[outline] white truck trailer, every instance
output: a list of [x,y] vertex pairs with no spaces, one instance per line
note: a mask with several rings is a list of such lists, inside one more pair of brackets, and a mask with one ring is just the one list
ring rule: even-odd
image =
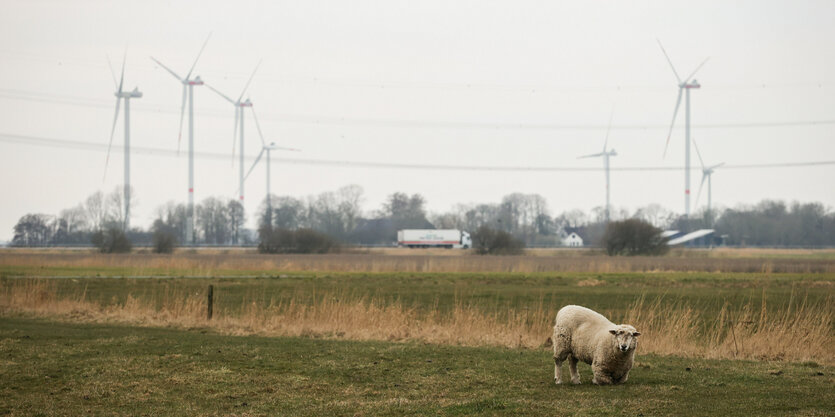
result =
[[472,247],[472,241],[469,233],[465,231],[460,231],[456,229],[406,229],[398,231],[398,246],[402,247],[417,248],[426,248],[433,247],[463,249],[467,249]]

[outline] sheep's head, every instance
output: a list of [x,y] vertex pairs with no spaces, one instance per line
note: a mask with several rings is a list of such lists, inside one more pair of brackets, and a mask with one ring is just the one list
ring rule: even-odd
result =
[[637,347],[637,338],[640,334],[633,326],[627,325],[620,325],[608,331],[614,336],[615,346],[616,349],[622,352],[626,352],[633,350]]

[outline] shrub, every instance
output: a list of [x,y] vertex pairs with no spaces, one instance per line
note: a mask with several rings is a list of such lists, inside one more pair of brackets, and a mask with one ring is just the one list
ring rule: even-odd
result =
[[154,232],[152,237],[153,249],[153,253],[165,254],[171,254],[177,245],[177,239],[176,234],[167,230],[159,229]]
[[474,250],[481,255],[489,254],[492,255],[513,255],[522,253],[524,246],[524,242],[513,237],[510,233],[500,230],[493,229],[487,226],[483,225],[472,234]]
[[99,231],[93,234],[91,238],[91,241],[96,248],[102,253],[129,253],[132,249],[132,244],[122,229],[116,227],[112,227],[103,231]]
[[259,230],[260,243],[258,247],[259,253],[329,253],[338,252],[340,248],[339,243],[329,236],[311,229],[303,229],[291,230],[280,228],[275,228],[268,226],[262,226]]
[[633,218],[625,220],[609,222],[603,237],[603,243],[609,256],[624,255],[628,256],[641,255],[664,255],[669,249],[666,239],[661,236],[662,230],[645,221],[640,219]]
[[156,219],[151,228],[152,234],[151,240],[152,242],[152,249],[154,253],[159,253],[170,254],[178,244],[178,235],[175,228],[160,219]]
[[297,253],[326,253],[338,251],[339,244],[328,235],[309,229],[299,229],[295,231],[295,238]]

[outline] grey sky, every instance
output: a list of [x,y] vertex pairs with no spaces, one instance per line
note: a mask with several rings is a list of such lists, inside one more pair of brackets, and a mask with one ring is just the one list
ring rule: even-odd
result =
[[[835,38],[833,2],[712,1],[706,2],[396,1],[304,2],[24,1],[4,0],[0,6],[0,103],[0,240],[10,240],[14,223],[26,212],[58,213],[99,189],[110,191],[122,182],[122,151],[113,152],[106,180],[102,183],[105,155],[102,151],[33,146],[4,141],[3,134],[107,144],[113,113],[114,87],[105,56],[109,53],[117,71],[125,45],[129,45],[125,87],[139,86],[145,97],[132,102],[132,145],[176,150],[181,85],[148,58],[152,55],[178,72],[186,73],[208,32],[213,34],[195,72],[227,95],[237,96],[258,60],[264,61],[249,91],[267,139],[304,151],[275,157],[441,165],[601,167],[602,160],[576,160],[577,156],[601,150],[610,110],[615,107],[610,143],[619,153],[611,166],[683,166],[684,131],[676,128],[665,160],[661,155],[677,92],[676,81],[655,40],[660,38],[681,75],[689,73],[707,56],[711,59],[696,76],[703,88],[692,93],[694,133],[707,163],[737,164],[833,160],[835,124],[731,127],[714,125],[835,120]],[[514,191],[545,195],[553,214],[572,208],[590,209],[604,203],[603,172],[462,172],[273,164],[273,193],[306,196],[353,183],[365,188],[365,210],[376,209],[387,194],[397,191],[424,194],[432,211],[445,211],[456,203],[493,202]],[[768,198],[835,203],[832,181],[835,166],[758,170],[720,170],[714,175],[713,192],[716,205],[733,206]],[[168,200],[187,200],[187,159],[182,157],[138,155],[133,156],[132,180],[137,200],[133,225],[148,226],[157,207]],[[683,212],[683,171],[612,172],[612,204],[633,209],[653,202]],[[196,150],[232,155],[233,107],[205,88],[195,90]],[[195,197],[234,196],[238,172],[228,160],[197,159]],[[251,219],[265,192],[263,165],[248,179],[246,208]],[[247,118],[246,153],[254,157],[260,145],[251,116]],[[114,144],[123,143],[121,115]],[[701,172],[693,171],[694,198]],[[677,125],[684,126],[683,107]]]

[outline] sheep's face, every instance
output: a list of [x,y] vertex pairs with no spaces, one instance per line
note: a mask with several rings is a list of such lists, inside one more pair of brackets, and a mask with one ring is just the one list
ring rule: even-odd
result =
[[624,353],[633,350],[637,347],[637,338],[640,334],[635,328],[629,325],[621,325],[608,331],[614,336],[614,341],[616,349]]

